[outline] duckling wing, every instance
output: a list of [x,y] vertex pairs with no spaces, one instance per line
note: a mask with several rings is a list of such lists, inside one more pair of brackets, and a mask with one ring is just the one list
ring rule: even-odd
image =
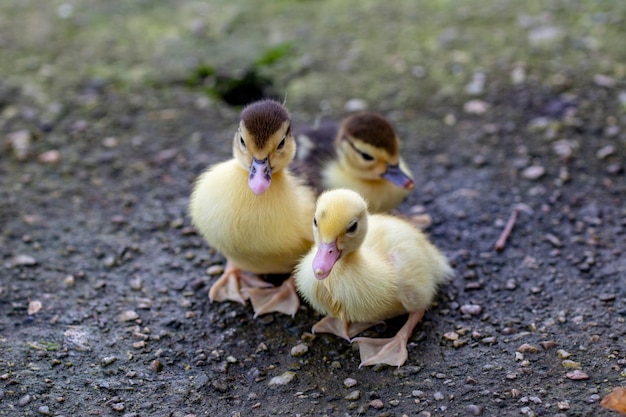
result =
[[425,234],[407,222],[398,218],[387,215],[371,215],[370,220],[370,228],[366,242],[370,245],[375,247],[377,251],[384,254],[395,272],[396,283],[398,291],[397,296],[407,312],[411,312],[423,310],[429,307],[436,294],[437,287],[451,275],[452,271],[445,256],[430,242]]

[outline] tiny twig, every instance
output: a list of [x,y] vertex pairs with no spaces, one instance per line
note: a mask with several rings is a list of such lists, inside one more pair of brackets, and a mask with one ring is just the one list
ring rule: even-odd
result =
[[511,233],[518,216],[519,212],[519,208],[515,208],[512,212],[503,231],[494,246],[494,249],[499,252],[500,252],[504,249],[507,239]]

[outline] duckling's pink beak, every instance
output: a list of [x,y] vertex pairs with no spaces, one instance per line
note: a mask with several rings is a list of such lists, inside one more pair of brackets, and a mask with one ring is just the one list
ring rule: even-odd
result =
[[269,161],[269,156],[262,160],[258,160],[254,157],[249,169],[249,178],[248,183],[250,188],[256,195],[260,195],[266,191],[270,186],[272,175],[272,170]]
[[396,185],[402,188],[410,190],[414,188],[414,183],[412,179],[405,173],[401,169],[398,164],[394,165],[388,164],[386,172],[381,176]]
[[333,267],[341,255],[341,251],[337,249],[336,241],[329,243],[325,243],[321,242],[319,245],[318,250],[313,260],[312,264],[315,277],[319,280],[325,279],[330,273]]

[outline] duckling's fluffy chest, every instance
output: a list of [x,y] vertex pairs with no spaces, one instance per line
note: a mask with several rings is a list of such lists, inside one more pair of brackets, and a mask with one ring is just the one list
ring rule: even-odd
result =
[[194,224],[210,245],[218,250],[237,266],[254,273],[272,273],[289,272],[300,256],[309,249],[313,238],[310,224],[314,208],[314,196],[312,191],[302,185],[285,170],[274,173],[270,187],[266,192],[258,196],[253,193],[248,186],[248,173],[240,167],[237,161],[232,160],[214,166],[199,177],[191,196],[190,213]]
[[[332,272],[325,280],[319,281],[309,274],[309,279],[300,279],[300,275],[296,276],[300,292],[315,309],[323,313],[348,322],[370,322],[382,320],[402,314],[406,312],[398,297],[398,286],[396,276],[388,263],[383,260],[366,259],[363,255],[360,260],[352,259],[343,259],[334,266]],[[311,265],[305,260],[302,264]]]

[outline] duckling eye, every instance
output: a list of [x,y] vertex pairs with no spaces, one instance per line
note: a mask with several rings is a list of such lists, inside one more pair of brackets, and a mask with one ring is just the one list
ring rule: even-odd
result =
[[351,224],[346,231],[347,231],[347,233],[351,234],[356,232],[358,226],[358,222],[355,222]]
[[317,227],[318,226],[316,218],[314,217],[313,221],[314,227]]
[[277,149],[280,150],[285,146],[286,138],[283,138],[279,144],[278,143]]
[[365,161],[373,161],[374,159],[374,157],[370,155],[369,154],[364,152],[360,152],[362,157]]
[[240,145],[243,146],[241,147],[245,149],[246,147],[245,140],[244,142],[243,136],[240,136]]

